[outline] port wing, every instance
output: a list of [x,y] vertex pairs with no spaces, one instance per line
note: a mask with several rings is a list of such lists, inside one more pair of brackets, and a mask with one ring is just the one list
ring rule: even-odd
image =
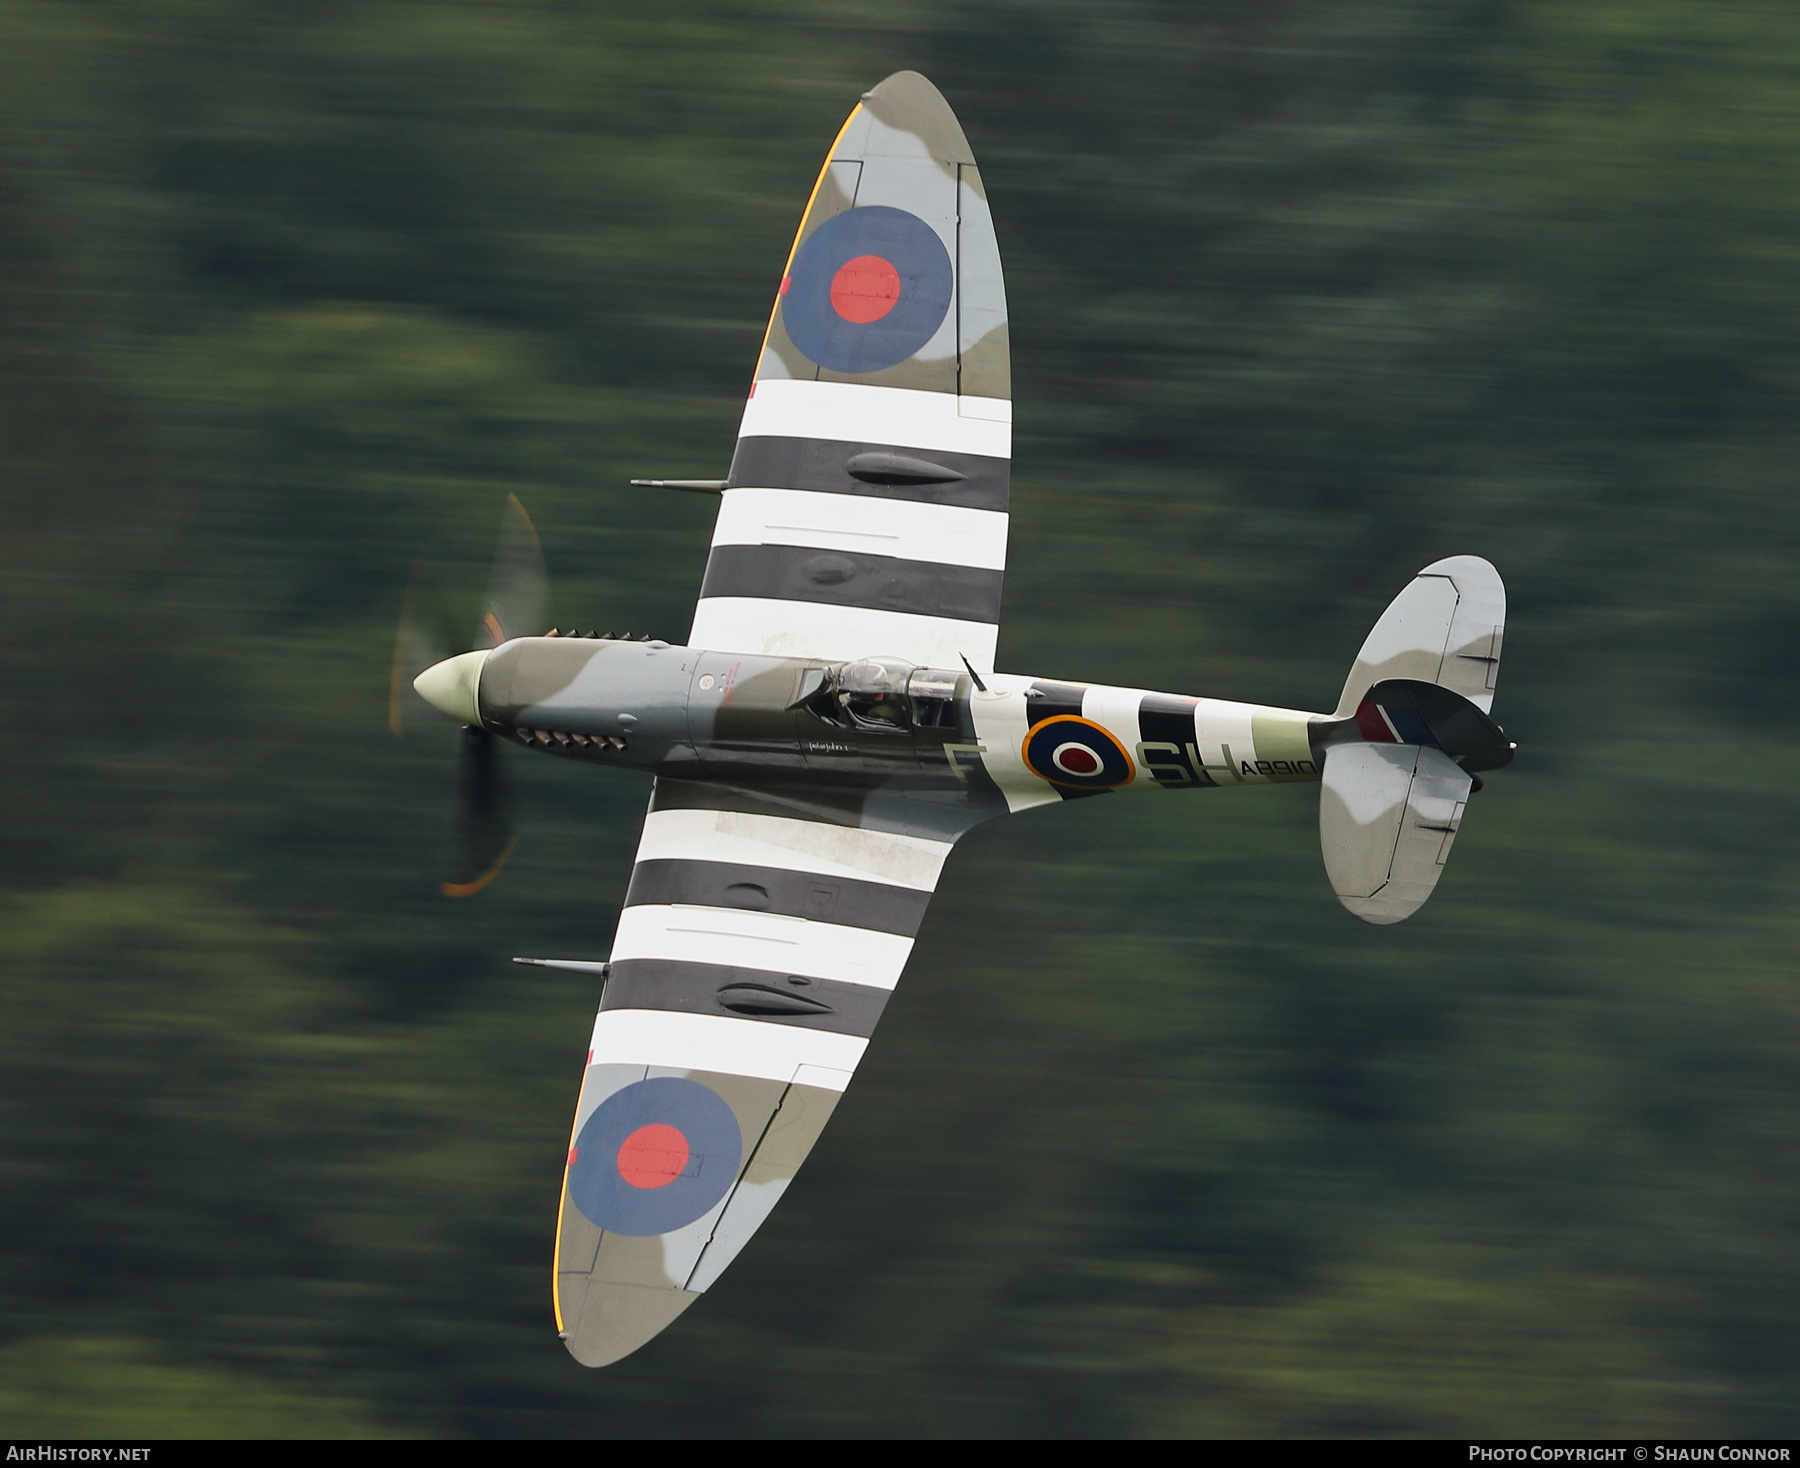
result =
[[954,667],[964,654],[984,673],[993,668],[1006,544],[1011,436],[1011,392],[1006,308],[999,254],[984,189],[959,123],[937,90],[917,73],[901,72],[867,94],[841,130],[812,193],[780,285],[721,505],[689,644],[722,651],[840,659],[889,654],[929,666]]

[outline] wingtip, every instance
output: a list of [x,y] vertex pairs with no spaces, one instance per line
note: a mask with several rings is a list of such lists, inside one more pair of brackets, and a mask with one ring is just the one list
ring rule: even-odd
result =
[[658,1289],[599,1280],[583,1275],[566,1275],[559,1283],[558,1304],[564,1323],[558,1337],[576,1363],[591,1369],[611,1365],[650,1343],[702,1295],[677,1288]]
[[901,70],[888,76],[861,97],[861,104],[887,126],[917,135],[939,159],[973,165],[976,161],[959,120],[942,92],[926,77],[917,71]]

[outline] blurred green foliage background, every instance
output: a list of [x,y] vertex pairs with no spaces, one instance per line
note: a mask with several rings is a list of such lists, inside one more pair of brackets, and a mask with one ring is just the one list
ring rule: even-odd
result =
[[[1800,11],[1774,0],[659,0],[0,0],[0,754],[0,1432],[6,1435],[972,1436],[1796,1433],[1800,1361],[1800,777],[1793,768],[1800,426]],[[981,157],[1009,265],[1019,415],[1005,669],[1325,708],[1379,609],[1427,559],[1471,551],[1500,565],[1514,609],[1498,709],[1523,751],[1477,802],[1438,897],[1402,929],[1367,929],[1341,913],[1322,877],[1309,787],[1081,802],[981,828],[963,843],[872,1055],[794,1192],[708,1300],[627,1363],[587,1374],[555,1342],[548,1301],[550,1230],[594,986],[505,962],[515,952],[604,957],[647,792],[639,781],[521,758],[527,837],[498,885],[460,905],[436,896],[453,731],[385,732],[392,627],[414,564],[434,616],[472,625],[504,494],[518,492],[544,534],[560,622],[684,638],[709,534],[711,502],[626,489],[629,475],[722,475],[773,286],[819,158],[858,93],[903,66],[940,84]]]

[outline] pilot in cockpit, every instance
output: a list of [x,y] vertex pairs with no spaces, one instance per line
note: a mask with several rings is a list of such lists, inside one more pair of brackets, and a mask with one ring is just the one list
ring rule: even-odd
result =
[[836,675],[836,695],[839,706],[856,727],[877,731],[885,730],[904,731],[912,726],[907,686],[915,665],[896,659],[871,657],[844,665]]

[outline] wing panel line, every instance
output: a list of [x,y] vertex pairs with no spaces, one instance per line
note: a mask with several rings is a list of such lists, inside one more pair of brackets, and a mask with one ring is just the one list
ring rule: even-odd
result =
[[843,549],[822,551],[810,545],[764,544],[715,544],[702,583],[700,599],[730,598],[811,603],[973,622],[998,623],[1002,583],[1001,571]]
[[[1004,399],[960,399],[956,394],[867,384],[769,378],[759,380],[741,419],[739,437],[827,438],[879,442],[914,450],[962,453],[1002,459],[1011,458],[1011,403]],[[992,413],[991,417],[968,417],[970,411]]]
[[612,949],[613,972],[623,960],[674,960],[711,964],[741,962],[785,973],[893,989],[914,946],[910,937],[793,916],[698,906],[642,905],[623,909]]
[[984,675],[991,672],[997,648],[998,623],[805,601],[775,600],[736,596],[707,596],[698,601],[688,645],[707,650],[839,661],[874,655],[901,656],[923,666],[955,668],[965,654]]
[[784,545],[897,557],[907,561],[976,568],[999,573],[1005,568],[1008,517],[1004,513],[954,506],[791,489],[742,487],[725,490],[713,536],[713,546]]
[[636,864],[623,906],[662,904],[738,909],[803,918],[913,938],[921,925],[930,899],[928,893],[860,879],[830,878],[770,866],[717,861],[653,859]]
[[843,1072],[845,1085],[867,1048],[867,1038],[793,1026],[773,1025],[741,1018],[645,1009],[603,1009],[597,1014],[590,1041],[594,1064],[621,1063],[697,1070],[791,1083],[801,1065],[821,1068],[820,1084],[829,1085],[831,1079],[821,1072]]
[[[786,971],[723,963],[651,958],[615,960],[600,1012],[671,1012],[710,1017],[728,1013],[730,1004],[743,1004],[750,1011],[732,1023],[778,1029],[794,1028],[867,1038],[873,1033],[893,989],[833,980],[806,980],[796,987]],[[788,1001],[821,1006],[806,1012],[781,1012],[781,1005]]]
[[959,480],[940,483],[883,484],[857,479],[848,472],[849,461],[861,455],[877,454],[919,457],[919,449],[886,442],[861,442],[815,436],[803,437],[750,436],[738,439],[727,482],[734,488],[775,487],[812,492],[947,505],[1005,513],[1009,506],[1010,459],[933,449],[928,462],[961,475]]
[[637,855],[638,863],[660,859],[731,861],[827,876],[878,882],[931,894],[951,848],[950,843],[899,834],[748,812],[703,809],[652,810],[647,816]]

